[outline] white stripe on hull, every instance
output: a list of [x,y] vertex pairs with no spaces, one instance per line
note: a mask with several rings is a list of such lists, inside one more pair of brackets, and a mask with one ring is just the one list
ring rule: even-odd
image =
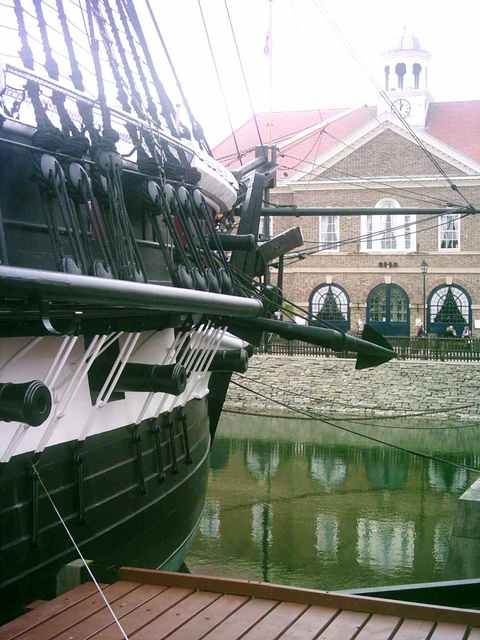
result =
[[[28,452],[41,451],[46,447],[113,430],[157,415],[162,412],[184,405],[192,399],[204,397],[208,392],[208,368],[212,355],[219,348],[224,331],[217,329],[211,330],[204,327],[190,332],[190,346],[196,353],[187,369],[189,376],[186,390],[178,397],[160,393],[125,392],[125,399],[105,402],[114,388],[114,384],[107,384],[99,397],[104,399],[92,407],[88,377],[88,366],[110,340],[112,336],[96,336],[86,351],[83,337],[45,337],[32,343],[32,338],[0,338],[0,362],[1,382],[19,383],[37,379],[46,383],[52,393],[53,405],[51,415],[39,428],[12,422],[0,422],[0,461],[7,462],[12,456]],[[175,338],[173,328],[160,331],[150,331],[139,334],[124,334],[119,337],[119,349],[125,363],[163,364],[176,361],[175,354],[185,343],[183,336]],[[113,383],[119,377],[118,368],[110,378]]]

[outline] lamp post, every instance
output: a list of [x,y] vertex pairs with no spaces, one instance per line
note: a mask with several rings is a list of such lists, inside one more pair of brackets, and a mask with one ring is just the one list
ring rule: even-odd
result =
[[427,320],[426,297],[426,277],[428,269],[428,265],[423,258],[420,268],[422,274],[423,282],[423,327],[426,334],[427,332]]

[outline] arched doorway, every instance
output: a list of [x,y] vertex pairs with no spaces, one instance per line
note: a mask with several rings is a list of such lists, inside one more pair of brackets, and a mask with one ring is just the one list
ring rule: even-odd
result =
[[455,328],[457,335],[461,335],[466,324],[471,328],[472,323],[471,312],[471,299],[467,291],[458,285],[453,284],[451,285],[441,285],[433,290],[430,294],[428,301],[428,331],[440,335],[444,334],[446,328],[451,325]]
[[309,304],[311,317],[317,320],[330,324],[343,331],[347,331],[350,327],[350,308],[348,295],[344,289],[338,285],[325,283],[318,286],[311,294]]
[[399,285],[393,284],[380,284],[370,291],[367,301],[367,323],[382,334],[388,336],[408,336],[410,332],[409,305],[409,299],[407,294]]

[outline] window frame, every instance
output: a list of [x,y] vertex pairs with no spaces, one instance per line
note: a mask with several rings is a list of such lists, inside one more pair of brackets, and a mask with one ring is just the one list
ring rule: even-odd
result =
[[[438,243],[437,247],[439,252],[444,253],[456,253],[461,251],[461,217],[457,214],[447,212],[447,213],[440,215],[440,223],[438,226],[438,231],[437,235]],[[445,230],[447,225],[443,223],[443,219],[447,216],[456,216],[457,234],[457,240],[458,246],[453,248],[444,248],[441,246],[442,242],[442,235]]]
[[[318,229],[319,247],[319,253],[335,253],[340,251],[340,216],[336,215],[327,215],[318,217],[319,225]],[[326,223],[328,226],[328,218],[333,218],[336,232],[337,239],[334,243],[330,242],[327,242],[322,239],[322,220],[326,219]],[[333,244],[334,246],[330,247],[328,246]]]
[[[393,235],[396,246],[395,248],[385,248],[381,246],[385,239],[385,234],[387,230],[386,223],[386,216],[370,216],[367,214],[361,216],[361,232],[360,253],[385,254],[401,254],[414,253],[416,250],[416,216],[409,214],[395,214],[395,209],[400,207],[400,203],[392,197],[381,198],[376,204],[374,208],[392,208],[392,213],[388,215],[393,219],[390,226],[394,228],[407,224],[408,217],[408,234],[406,228],[398,229],[399,236],[394,230]],[[395,216],[403,216],[403,222],[395,220]],[[406,247],[406,241],[408,237],[410,247]],[[376,234],[374,236],[364,237],[372,233]],[[369,225],[369,218],[371,221],[371,228]]]
[[[351,302],[349,294],[344,287],[334,282],[322,282],[311,291],[309,298],[309,313],[315,320],[319,310],[315,311],[313,306],[319,304],[315,301],[320,295],[320,293],[325,287],[328,291],[328,288],[338,290],[338,294],[345,299],[340,301],[339,311],[344,315],[343,321],[329,320],[324,321],[346,331],[350,328],[351,316]],[[345,305],[345,309],[343,310],[341,305]],[[344,314],[344,313],[346,313],[346,318]]]

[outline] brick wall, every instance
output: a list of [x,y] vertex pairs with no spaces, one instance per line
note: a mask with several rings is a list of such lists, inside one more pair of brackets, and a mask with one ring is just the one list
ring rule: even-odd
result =
[[[286,297],[298,304],[306,305],[313,290],[322,283],[329,281],[341,285],[350,297],[352,327],[358,318],[365,319],[367,295],[377,285],[388,281],[403,286],[410,300],[410,330],[415,332],[415,320],[423,318],[423,281],[419,265],[424,259],[428,263],[427,296],[438,285],[454,283],[464,287],[472,298],[473,320],[480,319],[480,217],[470,216],[460,221],[460,251],[450,252],[438,250],[438,221],[424,216],[417,216],[415,251],[411,253],[399,252],[362,253],[358,238],[362,233],[360,217],[340,217],[340,241],[353,240],[341,245],[338,251],[321,252],[287,266],[284,278],[284,290]],[[374,207],[381,198],[394,197],[402,207],[434,207],[446,202],[463,205],[463,200],[444,182],[439,181],[439,186],[420,186],[414,180],[405,187],[394,187],[382,183],[382,178],[378,178],[381,184],[370,182],[368,189],[356,187],[354,181],[341,187],[337,183],[330,188],[324,182],[316,188],[312,183],[293,183],[290,191],[285,187],[270,191],[270,200],[275,203],[293,205],[300,207]],[[430,162],[418,147],[390,131],[386,131],[334,166],[341,171],[358,176],[389,175],[432,175],[434,170]],[[274,217],[273,232],[278,233],[292,226],[300,225],[305,241],[303,249],[311,248],[313,243],[319,242],[319,217]],[[480,179],[475,186],[462,186],[462,192],[474,205],[480,205]],[[460,171],[443,162],[449,173],[461,176]],[[397,267],[380,267],[383,262],[397,263]],[[319,177],[323,181],[328,172]]]

